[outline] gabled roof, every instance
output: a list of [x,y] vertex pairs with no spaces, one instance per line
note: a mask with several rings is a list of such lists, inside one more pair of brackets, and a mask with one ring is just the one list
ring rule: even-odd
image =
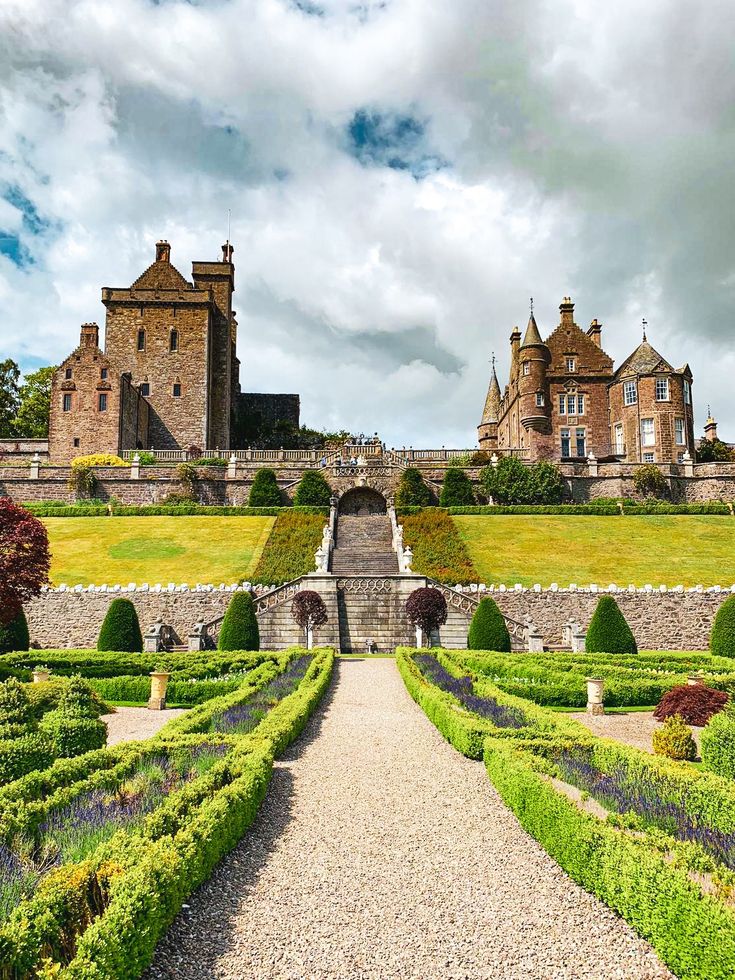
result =
[[499,421],[501,398],[500,389],[496,373],[494,364],[493,364],[491,377],[482,417],[481,424],[495,423]]
[[132,285],[131,289],[171,290],[192,289],[193,285],[168,261],[156,261],[145,270]]
[[615,377],[629,374],[644,375],[661,372],[674,373],[674,368],[652,346],[647,340],[643,340],[636,349],[620,366],[616,372]]
[[521,347],[525,347],[535,345],[544,345],[538,329],[533,312],[531,313]]

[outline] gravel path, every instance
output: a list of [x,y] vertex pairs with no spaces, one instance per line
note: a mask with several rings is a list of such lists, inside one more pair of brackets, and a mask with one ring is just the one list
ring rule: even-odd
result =
[[575,885],[520,827],[493,789],[481,764],[461,758],[441,737],[408,696],[392,660],[340,662],[330,699],[277,769],[257,821],[241,843],[191,899],[160,944],[147,978],[242,980],[253,978],[444,978],[646,980],[671,976],[647,944],[601,903]]
[[110,746],[124,742],[150,738],[158,732],[166,722],[183,713],[187,709],[167,709],[160,711],[154,711],[144,707],[117,707],[114,713],[101,716],[108,729],[107,745]]
[[[649,753],[653,753],[652,735],[655,730],[663,724],[655,720],[652,712],[633,712],[626,714],[608,714],[600,716],[593,716],[584,712],[576,713],[570,715],[583,724],[595,735],[613,739],[630,746],[641,749]],[[693,737],[699,750],[701,732],[704,730],[700,727],[692,727]]]

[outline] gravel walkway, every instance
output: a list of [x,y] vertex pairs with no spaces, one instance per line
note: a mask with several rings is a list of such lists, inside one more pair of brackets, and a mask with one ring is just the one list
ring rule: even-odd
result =
[[160,711],[154,711],[144,707],[117,707],[114,713],[101,716],[108,729],[107,745],[110,746],[124,742],[150,738],[158,732],[166,722],[183,713],[187,709],[167,709]]
[[331,698],[278,768],[256,823],[243,841],[190,900],[162,941],[146,978],[245,980],[252,978],[444,978],[646,980],[671,976],[647,944],[597,900],[576,886],[521,828],[493,790],[481,763],[465,760],[448,745],[409,698],[392,660],[340,662]]
[[[663,724],[655,720],[652,712],[639,712],[607,714],[600,716],[593,716],[584,712],[576,713],[570,715],[583,724],[595,735],[610,738],[653,754],[652,736],[654,731]],[[692,734],[699,750],[700,745],[701,727],[692,727]]]

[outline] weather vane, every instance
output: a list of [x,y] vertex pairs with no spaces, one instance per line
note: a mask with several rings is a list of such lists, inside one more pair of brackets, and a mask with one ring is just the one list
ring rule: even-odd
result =
[[534,302],[533,297],[530,297],[530,314],[533,315]]
[[644,342],[647,338],[646,337],[647,321],[644,317],[642,320],[643,336],[643,337]]

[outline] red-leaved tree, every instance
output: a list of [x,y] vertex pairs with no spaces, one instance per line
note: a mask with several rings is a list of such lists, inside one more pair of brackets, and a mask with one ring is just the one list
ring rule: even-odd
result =
[[422,587],[411,593],[406,602],[405,609],[410,622],[414,627],[418,627],[428,638],[434,630],[447,622],[447,607],[445,598],[438,589],[430,587]]
[[326,607],[320,595],[312,590],[302,590],[297,593],[292,604],[292,614],[296,623],[306,630],[307,648],[311,649],[312,645],[313,631],[318,627],[325,624],[328,620]]
[[24,603],[38,594],[43,586],[47,584],[50,565],[50,556],[47,532],[43,524],[25,509],[16,505],[8,498],[0,498],[0,625],[7,625],[19,614]]

